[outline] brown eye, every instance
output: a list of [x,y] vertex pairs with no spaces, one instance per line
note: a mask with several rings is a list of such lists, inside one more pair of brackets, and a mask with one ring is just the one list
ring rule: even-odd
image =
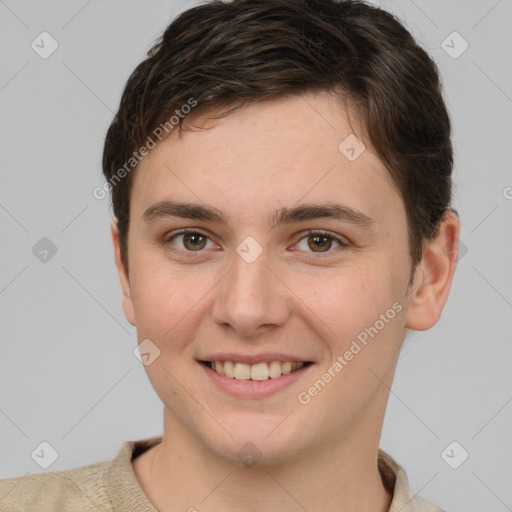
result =
[[310,253],[315,253],[322,257],[323,253],[327,256],[338,251],[335,249],[348,247],[349,243],[342,240],[326,232],[315,231],[311,231],[306,233],[296,246],[300,250]]
[[310,235],[308,238],[308,246],[315,252],[323,252],[330,249],[332,245],[332,239],[325,235]]
[[199,252],[206,248],[208,243],[211,244],[210,248],[215,245],[206,234],[196,231],[191,230],[189,231],[181,231],[167,238],[164,243],[170,249],[174,251],[189,252]]
[[206,237],[199,233],[187,233],[183,235],[183,242],[185,247],[189,250],[193,251],[203,249],[206,243]]

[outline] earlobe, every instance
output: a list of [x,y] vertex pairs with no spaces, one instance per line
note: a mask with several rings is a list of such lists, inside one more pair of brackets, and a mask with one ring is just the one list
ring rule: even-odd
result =
[[457,214],[448,209],[441,220],[436,238],[425,243],[422,258],[416,270],[413,283],[408,293],[408,306],[405,327],[414,330],[427,330],[437,323],[440,317],[448,296],[457,263],[460,225]]
[[131,287],[128,269],[124,265],[121,255],[121,248],[119,230],[117,223],[117,219],[113,219],[111,223],[111,232],[114,254],[115,264],[119,275],[122,293],[122,304],[125,315],[129,323],[135,326],[136,324],[133,303],[131,295]]

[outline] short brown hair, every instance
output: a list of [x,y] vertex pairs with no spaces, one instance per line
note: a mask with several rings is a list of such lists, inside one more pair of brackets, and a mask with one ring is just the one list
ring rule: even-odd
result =
[[342,101],[349,100],[354,106],[370,140],[378,155],[387,166],[393,182],[403,199],[407,216],[409,244],[413,270],[421,259],[424,241],[435,237],[441,217],[450,207],[452,183],[451,176],[453,162],[450,119],[443,100],[437,66],[398,20],[387,12],[359,1],[343,0],[235,0],[230,3],[214,0],[183,12],[168,27],[127,81],[117,113],[107,132],[103,155],[103,174],[111,186],[113,209],[119,225],[122,257],[126,268],[130,197],[134,174],[126,164],[136,169],[134,154],[150,140],[153,134],[173,116],[180,133],[184,117],[175,115],[193,98],[199,112],[225,107],[224,115],[234,112],[246,104],[287,95],[318,91],[336,92]]

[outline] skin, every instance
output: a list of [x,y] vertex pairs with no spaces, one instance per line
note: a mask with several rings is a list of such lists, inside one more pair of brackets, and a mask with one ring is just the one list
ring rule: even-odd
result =
[[[128,270],[122,263],[116,224],[111,225],[115,256],[121,282],[125,315],[136,328],[139,342],[148,338],[160,349],[160,356],[145,369],[164,406],[163,442],[132,461],[135,473],[148,497],[159,510],[242,511],[301,510],[388,511],[392,497],[383,486],[377,466],[378,446],[386,405],[405,329],[427,330],[437,322],[448,295],[456,263],[459,223],[456,215],[448,211],[441,222],[438,237],[426,245],[412,285],[408,287],[411,270],[404,205],[386,169],[346,108],[335,98],[321,92],[256,103],[224,119],[212,120],[190,115],[185,122],[197,128],[169,137],[152,150],[137,169],[132,190],[128,244]],[[314,362],[305,375],[280,392],[261,400],[235,398],[216,388],[196,361],[207,354],[229,351],[247,355],[268,352],[295,354],[299,360]],[[268,218],[276,209],[306,204],[339,203],[363,213],[373,220],[368,227],[328,217],[272,227]],[[350,346],[360,332],[373,325],[396,302],[403,308],[306,406],[298,402],[297,395],[310,387]],[[226,215],[228,224],[171,217],[144,222],[143,211],[162,200],[185,201],[215,207]],[[349,161],[337,148],[350,133],[356,133],[367,148],[355,161]],[[238,245],[250,235],[264,251],[250,264],[235,252]],[[236,453],[249,441],[261,456],[256,466],[244,466]],[[198,251],[186,236],[170,237],[181,228],[194,228],[207,237]],[[328,231],[331,236],[315,251],[308,229]],[[339,247],[336,237],[348,244]]]

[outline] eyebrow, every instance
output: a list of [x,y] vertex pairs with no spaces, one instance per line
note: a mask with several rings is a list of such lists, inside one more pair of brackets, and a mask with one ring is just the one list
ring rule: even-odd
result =
[[[330,218],[344,221],[353,224],[365,227],[373,225],[373,219],[361,212],[340,204],[303,204],[295,207],[279,209],[269,216],[273,226],[324,218]],[[191,203],[166,200],[156,203],[145,210],[142,216],[143,222],[150,223],[170,217],[176,217],[197,220],[214,222],[224,225],[228,225],[228,220],[223,212],[214,207]]]

